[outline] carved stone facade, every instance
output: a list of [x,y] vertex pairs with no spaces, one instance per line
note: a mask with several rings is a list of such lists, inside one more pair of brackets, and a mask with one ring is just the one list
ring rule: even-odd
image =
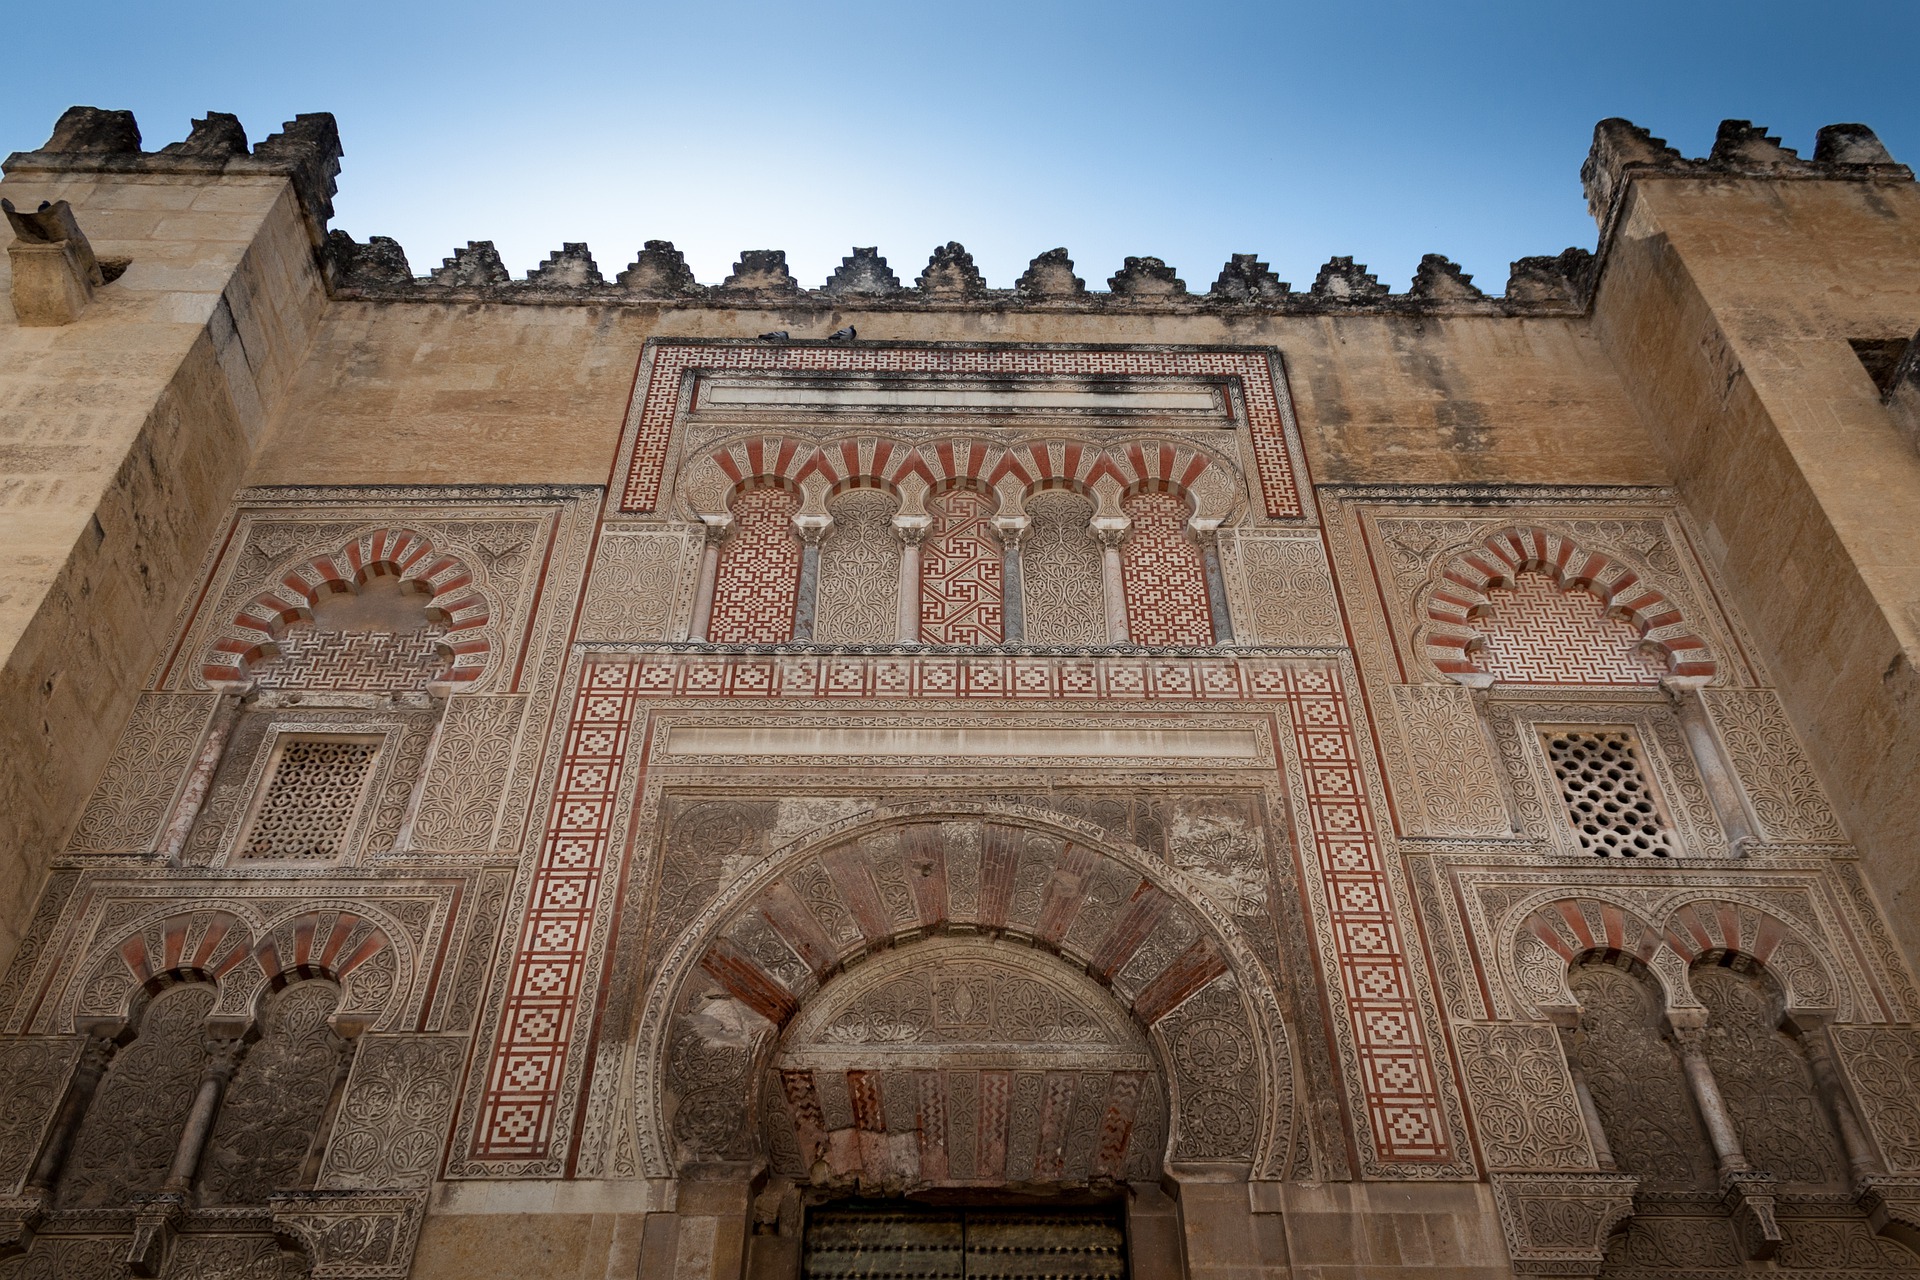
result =
[[[7,189],[70,195],[89,235],[145,190],[286,191],[274,255],[306,293],[234,270],[217,383],[271,350],[270,418],[208,493],[152,502],[132,529],[108,506],[76,545],[119,566],[47,597],[70,625],[62,668],[0,686],[20,734],[46,733],[0,810],[58,809],[17,842],[27,891],[0,989],[0,1277],[799,1280],[878,1240],[889,1259],[1014,1267],[1071,1254],[1087,1273],[1144,1277],[1920,1275],[1920,1023],[1897,835],[1911,788],[1892,747],[1864,784],[1823,711],[1830,686],[1873,734],[1902,723],[1903,654],[1826,659],[1868,623],[1778,611],[1775,594],[1824,591],[1853,570],[1760,538],[1656,452],[1677,393],[1641,382],[1634,281],[1650,205],[1690,186],[1869,193],[1917,227],[1909,176],[1860,133],[1835,134],[1811,162],[1741,129],[1696,163],[1623,126],[1603,125],[1587,175],[1612,257],[1524,258],[1498,300],[1434,254],[1404,296],[1340,258],[1302,295],[1241,254],[1201,298],[1158,258],[1132,258],[1097,295],[1058,249],[1001,291],[949,244],[910,288],[874,249],[857,249],[822,291],[800,289],[778,251],[747,252],[723,285],[703,286],[663,240],[610,283],[579,244],[517,282],[480,241],[417,281],[390,240],[361,245],[323,225],[337,140],[316,116],[248,152],[219,117],[178,150],[144,154],[117,115],[76,109],[46,149],[9,160]],[[1841,343],[1769,361],[1803,370],[1856,358]],[[138,628],[96,612],[149,580]],[[87,714],[54,711],[72,681],[98,687]],[[149,448],[134,475],[201,466]],[[155,421],[228,420],[163,401]],[[1845,403],[1840,375],[1805,395]],[[68,751],[54,723],[92,726]]]

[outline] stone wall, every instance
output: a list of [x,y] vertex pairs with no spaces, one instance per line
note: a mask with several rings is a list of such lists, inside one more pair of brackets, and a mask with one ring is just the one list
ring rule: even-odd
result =
[[1858,1278],[1920,1273],[1920,1012],[1903,850],[1915,823],[1906,541],[1920,466],[1873,378],[1920,318],[1912,178],[1859,126],[1832,127],[1806,162],[1737,121],[1701,161],[1606,121],[1587,171],[1601,251],[1521,260],[1498,298],[1432,254],[1403,294],[1339,257],[1299,292],[1239,254],[1205,293],[1146,257],[1089,291],[1062,249],[999,289],[950,244],[912,281],[864,248],[814,290],[761,250],[706,286],[660,241],[615,275],[571,244],[519,282],[478,242],[418,279],[398,245],[326,230],[338,144],[321,116],[249,148],[230,116],[147,153],[126,114],[76,109],[0,183],[17,206],[67,199],[86,252],[51,207],[21,228],[15,271],[68,270],[72,316],[24,288],[0,325],[13,486],[1,492],[9,884],[0,985],[0,1276],[625,1277],[794,1278],[820,1215],[851,1197],[1123,1209],[1128,1262],[1137,1277],[1739,1276],[1754,1267]]

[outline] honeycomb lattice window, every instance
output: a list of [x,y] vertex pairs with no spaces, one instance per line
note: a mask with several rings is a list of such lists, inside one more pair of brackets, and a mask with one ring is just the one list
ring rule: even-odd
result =
[[1584,851],[1600,856],[1672,856],[1672,832],[1659,804],[1633,732],[1624,728],[1547,730],[1542,736],[1548,758],[1576,838]]
[[276,743],[252,818],[238,846],[237,858],[247,861],[333,861],[341,856],[372,775],[382,739],[286,735]]

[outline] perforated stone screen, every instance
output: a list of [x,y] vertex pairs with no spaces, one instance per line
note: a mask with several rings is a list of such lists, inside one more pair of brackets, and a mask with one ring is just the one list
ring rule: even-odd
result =
[[1543,741],[1568,817],[1582,850],[1600,856],[1669,856],[1674,852],[1670,829],[1661,811],[1632,731],[1623,728],[1557,729],[1542,733]]
[[245,861],[329,861],[344,853],[347,838],[377,757],[381,739],[285,736],[277,743],[253,817],[235,855]]

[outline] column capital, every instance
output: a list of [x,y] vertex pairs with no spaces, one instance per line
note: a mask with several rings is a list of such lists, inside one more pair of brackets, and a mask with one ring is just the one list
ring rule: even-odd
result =
[[892,523],[892,527],[896,537],[905,545],[915,547],[921,545],[931,528],[932,518],[925,516],[894,516]]
[[1223,522],[1216,518],[1203,519],[1198,517],[1191,517],[1187,523],[1187,532],[1194,541],[1203,547],[1215,545]]
[[1128,517],[1095,517],[1089,524],[1090,531],[1097,541],[1105,548],[1118,549],[1130,532],[1132,523]]

